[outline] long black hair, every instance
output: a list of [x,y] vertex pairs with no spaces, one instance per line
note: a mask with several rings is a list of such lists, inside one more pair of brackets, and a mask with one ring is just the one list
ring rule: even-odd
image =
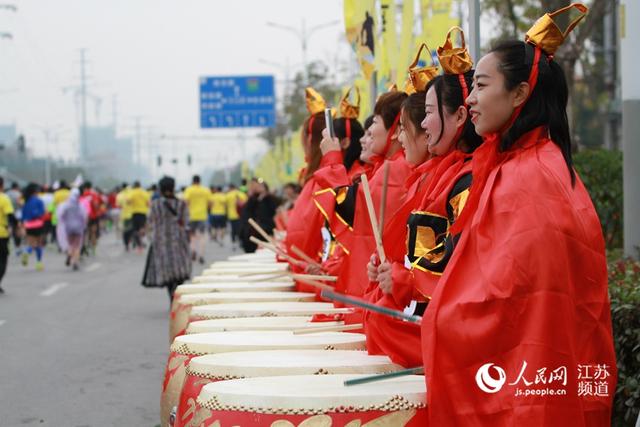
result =
[[22,192],[23,194],[23,198],[25,202],[29,200],[32,196],[37,195],[37,194],[40,190],[40,186],[34,182],[30,183],[24,188]]
[[[433,87],[438,101],[438,113],[441,124],[441,131],[438,140],[440,140],[444,131],[444,122],[443,107],[450,114],[454,114],[465,102],[465,94],[458,74],[444,74],[433,79],[428,86],[428,88]],[[463,126],[459,141],[457,143],[459,149],[470,154],[482,143],[482,137],[478,135],[472,122],[470,114],[467,114],[467,118]],[[467,89],[467,93],[471,91],[473,79],[474,69],[463,74]]]
[[[499,147],[500,151],[505,151],[510,149],[522,135],[540,126],[548,127],[551,139],[560,149],[569,171],[573,185],[575,181],[575,173],[572,166],[571,139],[566,109],[568,101],[568,88],[564,72],[559,64],[542,52],[539,64],[537,83],[517,118],[511,126],[503,135]],[[527,82],[533,63],[535,48],[528,43],[512,40],[499,42],[489,51],[498,57],[498,70],[504,75],[506,89],[510,91],[523,82]]]
[[[337,118],[339,119],[334,119],[334,130],[337,138],[341,139],[349,137],[350,141],[349,145],[344,152],[344,156],[343,163],[346,169],[349,170],[354,162],[358,161],[362,150],[362,147],[360,143],[360,139],[364,134],[364,129],[357,119]],[[347,135],[347,120],[349,121],[350,131],[350,135]]]

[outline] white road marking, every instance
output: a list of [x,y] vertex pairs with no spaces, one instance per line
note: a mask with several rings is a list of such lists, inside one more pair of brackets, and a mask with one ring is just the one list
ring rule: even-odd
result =
[[40,296],[45,297],[49,297],[53,295],[59,291],[60,290],[68,286],[68,283],[65,282],[61,283],[54,284],[49,287],[40,293]]
[[6,322],[6,320],[0,320],[0,326],[4,325]]
[[91,272],[95,271],[101,267],[101,263],[96,262],[88,266],[83,270],[86,272]]

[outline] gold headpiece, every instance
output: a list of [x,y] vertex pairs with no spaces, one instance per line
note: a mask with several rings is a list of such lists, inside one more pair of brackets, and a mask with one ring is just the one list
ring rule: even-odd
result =
[[323,112],[326,107],[326,103],[324,99],[316,90],[311,87],[307,87],[305,90],[306,106],[308,111],[311,116],[319,112]]
[[[547,13],[538,19],[534,25],[528,30],[525,36],[525,41],[533,45],[538,47],[548,55],[553,56],[559,46],[563,43],[567,36],[586,15],[589,9],[583,4],[577,2],[551,13]],[[581,14],[570,23],[566,30],[563,33],[552,18],[567,11],[572,8],[576,8]]]
[[[447,33],[445,43],[437,49],[437,53],[440,64],[446,74],[464,74],[473,68],[473,62],[466,47],[463,29],[457,26],[453,26]],[[454,48],[451,39],[451,33],[457,30],[460,34],[461,40],[461,47]]]
[[426,48],[432,63],[431,52],[425,43],[422,43],[413,62],[409,67],[408,72],[411,86],[405,87],[405,91],[409,90],[418,91],[425,91],[428,83],[438,75],[438,66],[434,65],[416,68],[419,61],[422,50]]
[[341,117],[348,119],[357,119],[359,115],[360,109],[360,102],[361,100],[359,88],[356,85],[355,88],[357,98],[355,106],[349,102],[349,96],[351,92],[351,88],[347,91],[343,97],[340,102],[340,113]]

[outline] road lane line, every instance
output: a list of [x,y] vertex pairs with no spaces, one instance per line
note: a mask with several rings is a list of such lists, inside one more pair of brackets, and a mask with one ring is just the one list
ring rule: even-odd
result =
[[68,286],[68,283],[65,282],[61,283],[54,284],[49,287],[40,293],[40,296],[45,297],[49,297],[53,295],[59,291],[60,290]]
[[95,271],[101,267],[101,263],[96,262],[88,266],[83,270],[86,272],[91,272]]

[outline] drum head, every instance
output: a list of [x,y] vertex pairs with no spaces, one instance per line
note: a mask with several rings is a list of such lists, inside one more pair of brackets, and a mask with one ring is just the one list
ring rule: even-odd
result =
[[333,412],[339,407],[356,410],[397,410],[423,408],[426,403],[426,389],[424,377],[412,375],[354,386],[344,386],[344,380],[357,378],[361,375],[296,375],[288,376],[258,377],[216,382],[205,385],[198,398],[199,404],[210,409],[224,410],[231,407],[246,411],[250,408],[256,412],[290,412],[316,414],[316,413]]
[[365,335],[356,333],[330,332],[298,335],[294,335],[291,331],[231,331],[177,336],[171,346],[171,351],[186,355],[201,355],[228,352],[279,349],[320,349],[331,350],[335,349],[354,350],[365,350]]
[[191,322],[188,327],[186,332],[187,334],[198,333],[248,330],[290,330],[303,329],[324,326],[338,326],[343,324],[343,322],[311,322],[312,316],[303,316],[297,317],[283,316],[281,317],[256,317],[215,319]]
[[191,360],[187,370],[194,375],[206,378],[238,378],[262,376],[332,374],[369,374],[391,372],[402,368],[397,365],[393,364],[387,356],[377,356],[369,355],[363,351],[337,350],[332,351],[320,350],[269,350],[261,351],[237,352],[214,354],[196,357]]
[[317,296],[313,293],[291,292],[216,292],[212,293],[202,293],[183,295],[180,299],[180,304],[185,305],[199,305],[229,303],[254,302],[301,301],[314,301]]
[[335,308],[332,303],[310,302],[249,302],[245,303],[234,303],[214,305],[208,305],[193,307],[191,314],[192,320],[240,317],[263,317],[286,316],[312,316],[316,314],[325,314],[329,315],[350,313],[352,309],[344,308]]

